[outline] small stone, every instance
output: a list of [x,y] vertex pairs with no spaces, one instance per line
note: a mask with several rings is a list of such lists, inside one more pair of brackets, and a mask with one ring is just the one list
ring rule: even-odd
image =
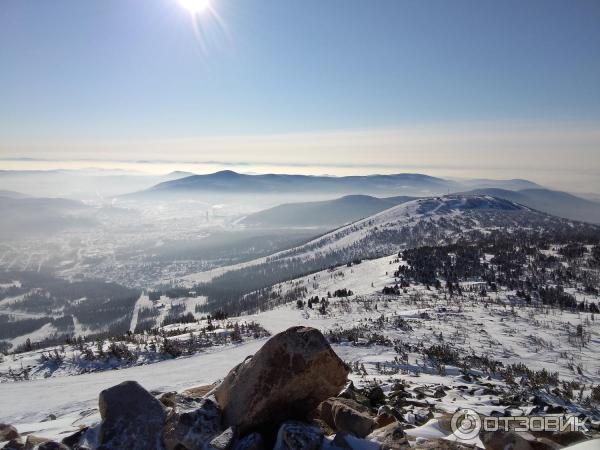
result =
[[439,428],[443,431],[449,434],[453,433],[452,426],[452,420],[453,414],[448,413],[444,412],[440,416],[435,419],[437,419]]
[[347,433],[341,432],[337,433],[331,443],[331,447],[335,448],[337,450],[381,450],[378,444],[374,442],[359,438]]
[[57,416],[53,414],[49,414],[46,418],[41,421],[42,422],[44,422],[53,421],[57,419]]
[[287,421],[282,424],[279,430],[274,450],[320,450],[323,439],[323,432],[318,427],[295,421]]
[[508,449],[515,450],[535,450],[550,449],[550,447],[542,447],[532,446],[532,442],[536,442],[534,437],[531,441],[524,438],[522,433],[518,433],[498,430],[493,432],[480,432],[480,438],[486,450],[504,450]]
[[69,450],[67,446],[63,444],[52,441],[48,441],[44,443],[43,443],[37,447],[37,450]]
[[342,391],[336,396],[339,398],[344,398],[353,400],[365,406],[370,407],[371,403],[368,397],[362,392],[356,389],[352,381],[349,381]]
[[221,422],[221,412],[217,405],[210,399],[201,399],[197,409],[190,411],[180,412],[172,411],[167,418],[163,433],[163,439],[166,450],[185,449],[191,449],[202,448],[222,433]]
[[406,435],[402,426],[396,422],[381,428],[377,429],[367,436],[367,439],[374,441],[380,444],[382,450],[402,450],[410,448]]
[[587,440],[586,436],[583,432],[579,431],[564,431],[566,432],[552,434],[551,436],[547,436],[549,439],[563,446],[568,446]]
[[386,414],[379,415],[375,418],[374,423],[375,421],[375,427],[373,428],[381,428],[386,426],[397,422],[397,421],[396,417],[390,414],[384,413]]
[[261,434],[255,432],[250,434],[239,440],[233,445],[233,450],[265,450],[265,444]]
[[446,396],[446,393],[443,387],[439,386],[435,389],[435,390],[433,394],[433,398],[437,398],[438,399],[442,398]]
[[210,449],[219,450],[228,450],[232,447],[235,435],[233,428],[229,427],[222,433],[213,439],[210,443]]
[[374,418],[375,424],[375,428],[381,428],[390,424],[397,422],[397,419],[393,413],[390,407],[386,405],[379,408],[378,413],[375,419]]
[[377,407],[385,402],[385,395],[381,387],[377,385],[365,389],[365,393],[371,404],[371,406]]
[[183,395],[194,398],[201,398],[206,396],[209,392],[213,390],[216,386],[215,384],[210,384],[212,385],[204,385],[188,389],[182,392]]
[[26,445],[22,442],[21,438],[16,438],[18,439],[13,439],[8,442],[2,449],[5,450],[24,450]]
[[417,445],[413,450],[475,450],[478,448],[476,446],[438,438],[436,439],[432,439],[425,442]]
[[74,447],[79,444],[79,443],[84,435],[89,429],[89,427],[85,426],[87,427],[82,427],[81,429],[74,433],[69,436],[65,437],[61,442],[65,445],[70,448]]
[[370,433],[374,427],[374,422],[370,416],[346,405],[341,403],[339,403],[333,406],[332,412],[336,429],[341,431],[345,431],[360,437],[364,437]]
[[371,417],[368,408],[350,399],[336,398],[330,398],[320,404],[317,409],[319,418],[325,422],[334,430],[338,432],[342,431],[353,434],[359,437],[363,437],[369,434],[375,426],[375,423]]
[[25,446],[25,450],[61,450],[68,450],[68,447],[66,445],[58,443],[46,438],[39,437],[32,435],[28,435],[26,441]]
[[174,408],[175,406],[175,401],[177,393],[178,392],[168,392],[163,394],[158,398],[161,403],[166,407]]
[[15,427],[11,425],[5,424],[0,423],[0,442],[13,440],[17,439],[21,436],[20,435]]

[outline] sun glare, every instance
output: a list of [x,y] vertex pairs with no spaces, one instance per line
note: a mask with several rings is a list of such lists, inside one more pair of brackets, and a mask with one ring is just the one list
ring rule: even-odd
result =
[[210,0],[179,0],[179,3],[192,14],[202,13],[210,8]]

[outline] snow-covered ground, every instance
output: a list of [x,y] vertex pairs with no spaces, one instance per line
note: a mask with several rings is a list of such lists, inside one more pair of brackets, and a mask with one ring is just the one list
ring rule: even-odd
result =
[[[347,298],[327,298],[324,314],[319,311],[319,305],[297,307],[296,301],[240,319],[258,323],[273,334],[295,325],[306,325],[319,328],[335,342],[333,347],[340,357],[356,369],[351,376],[358,385],[376,381],[387,386],[395,380],[429,389],[437,384],[449,387],[445,399],[435,405],[438,410],[452,412],[459,407],[469,407],[486,414],[507,408],[499,405],[498,396],[486,394],[479,385],[465,381],[458,369],[449,365],[444,372],[438,371],[425,360],[422,350],[431,345],[449,343],[462,355],[474,354],[491,358],[504,364],[523,363],[530,369],[557,372],[562,380],[574,380],[583,385],[588,396],[590,386],[600,384],[600,321],[592,319],[589,313],[570,312],[515,303],[514,292],[502,290],[485,298],[467,289],[474,283],[464,283],[465,295],[460,298],[448,298],[444,293],[414,285],[397,295],[383,296],[381,288],[395,284],[394,272],[400,263],[395,254],[390,256],[321,272],[277,285],[274,290],[283,294],[300,286],[307,288],[304,300],[316,296],[323,298],[339,289],[350,289],[353,294]],[[37,434],[52,437],[76,430],[79,425],[98,421],[97,398],[101,390],[126,380],[135,380],[151,391],[173,391],[215,382],[247,356],[257,351],[266,339],[259,339],[212,349],[204,353],[158,362],[154,364],[67,377],[58,377],[21,382],[0,384],[0,422],[14,423],[21,432],[33,431]],[[587,337],[585,343],[573,339],[577,325],[581,325]],[[358,329],[359,336],[353,343],[344,339],[344,331]],[[436,430],[429,428],[410,432],[421,437]],[[492,377],[486,382],[492,385],[504,383]],[[56,420],[41,422],[51,414],[56,415]],[[369,342],[374,336],[382,336],[375,342]]]
[[101,390],[127,380],[136,380],[148,390],[168,391],[179,390],[200,385],[213,383],[217,379],[224,376],[233,366],[255,352],[266,340],[263,339],[214,352],[164,361],[155,364],[68,377],[59,377],[25,382],[0,384],[0,397],[2,401],[0,412],[0,422],[16,424],[19,429],[19,425],[40,421],[53,414],[59,417],[97,408],[98,395]]

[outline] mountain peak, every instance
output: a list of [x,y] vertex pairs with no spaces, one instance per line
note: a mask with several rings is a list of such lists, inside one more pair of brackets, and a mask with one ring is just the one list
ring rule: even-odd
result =
[[237,177],[243,175],[239,173],[231,170],[221,170],[223,171],[218,171],[214,173],[210,174],[210,176],[227,177]]

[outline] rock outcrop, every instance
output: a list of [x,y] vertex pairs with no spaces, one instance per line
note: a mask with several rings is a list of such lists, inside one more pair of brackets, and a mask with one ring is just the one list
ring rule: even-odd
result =
[[223,411],[226,426],[234,426],[242,435],[250,431],[272,426],[288,419],[302,419],[322,401],[338,394],[347,382],[348,368],[332,349],[320,331],[313,328],[294,327],[272,337],[253,357],[247,359],[233,369],[216,389],[214,394]]
[[99,408],[102,419],[99,434],[99,450],[118,450],[122,449],[139,450],[158,449],[162,448],[162,432],[166,418],[166,412],[162,404],[135,381],[128,381],[100,392],[99,400]]

